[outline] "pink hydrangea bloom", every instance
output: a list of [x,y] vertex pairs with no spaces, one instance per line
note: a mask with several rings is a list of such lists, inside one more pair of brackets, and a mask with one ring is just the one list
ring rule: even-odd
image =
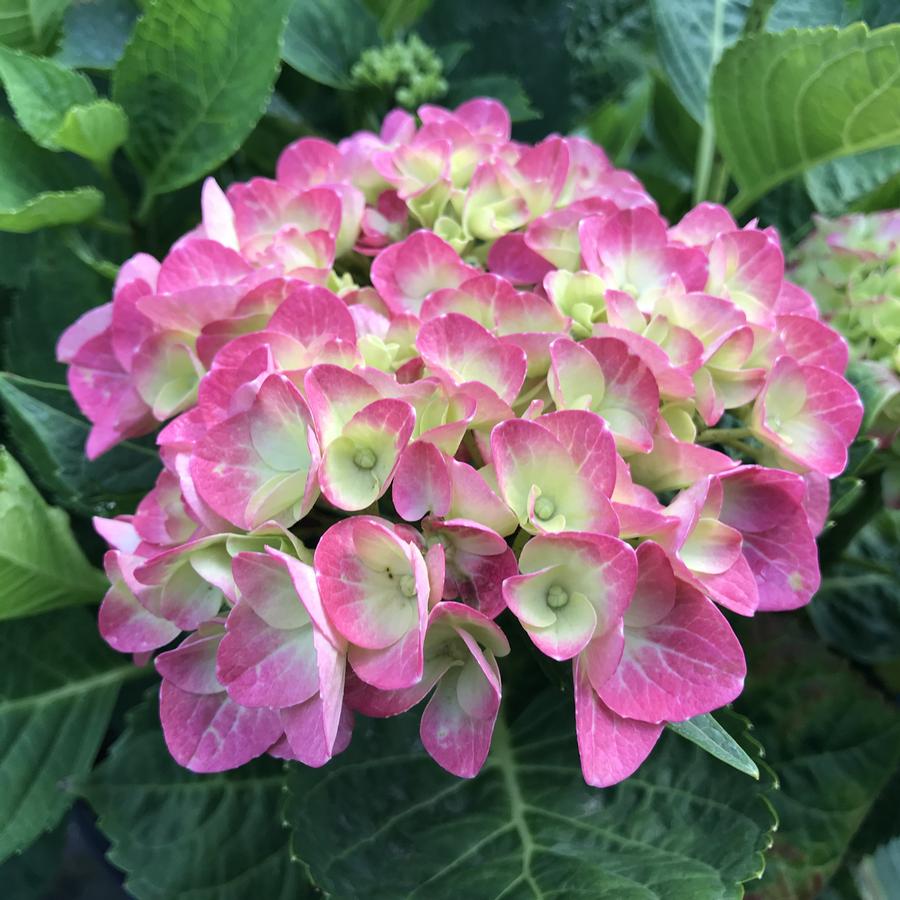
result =
[[111,586],[99,610],[99,628],[110,645],[124,653],[157,654],[164,735],[175,760],[197,771],[227,770],[263,754],[323,766],[350,742],[355,715],[393,717],[425,701],[419,734],[426,749],[447,771],[470,778],[483,767],[503,700],[501,673],[510,629],[519,629],[550,660],[571,661],[577,742],[587,783],[608,786],[637,770],[667,724],[716,710],[740,694],[746,669],[740,645],[719,606],[745,616],[807,604],[819,583],[815,538],[828,517],[828,479],[841,473],[861,419],[860,400],[843,376],[848,350],[803,291],[784,279],[784,258],[775,230],[739,226],[723,207],[705,203],[669,224],[634,175],[615,169],[601,149],[581,138],[550,137],[533,147],[510,140],[510,116],[498,102],[478,98],[450,111],[436,106],[389,114],[379,134],[360,132],[337,144],[305,137],[284,150],[274,178],[202,188],[202,222],[158,261],[142,253],[122,265],[111,302],[83,315],[58,340],[73,395],[92,425],[86,451],[93,458],[121,441],[156,430],[164,471],[132,516],[94,522],[111,547],[104,561]]

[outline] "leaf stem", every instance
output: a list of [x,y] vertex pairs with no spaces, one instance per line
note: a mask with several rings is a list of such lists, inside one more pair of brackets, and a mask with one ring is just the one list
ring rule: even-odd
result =
[[[704,200],[709,199],[710,181],[715,149],[715,128],[712,120],[710,100],[707,96],[700,140],[698,148],[694,177],[693,202],[694,206]],[[711,61],[711,70],[715,67],[722,53],[723,22],[724,16],[724,2],[718,0],[714,4],[712,32]]]

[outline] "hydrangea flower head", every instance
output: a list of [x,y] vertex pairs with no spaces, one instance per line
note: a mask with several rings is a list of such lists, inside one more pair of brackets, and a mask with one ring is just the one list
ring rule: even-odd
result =
[[202,221],[160,261],[141,253],[123,265],[110,302],[80,318],[58,341],[73,394],[92,425],[86,453],[94,458],[123,439],[156,431],[164,471],[134,515],[95,522],[110,547],[105,563],[111,586],[99,612],[101,633],[120,652],[157,655],[163,732],[175,760],[199,772],[234,768],[263,753],[320,767],[349,744],[355,716],[393,717],[421,704],[421,742],[439,764],[462,778],[475,776],[487,758],[503,698],[510,629],[521,629],[547,664],[571,666],[577,740],[586,781],[601,787],[628,777],[649,754],[665,725],[715,710],[740,694],[746,669],[741,647],[720,607],[745,616],[802,606],[819,586],[815,534],[824,525],[822,485],[840,472],[863,415],[858,396],[843,376],[848,349],[803,290],[787,280],[778,236],[772,229],[740,228],[723,208],[703,203],[677,223],[667,223],[639,181],[585,139],[551,136],[532,147],[510,140],[510,116],[498,102],[482,97],[451,110],[432,105],[389,114],[379,133],[359,132],[336,145],[306,137],[285,149],[273,178],[202,190]]

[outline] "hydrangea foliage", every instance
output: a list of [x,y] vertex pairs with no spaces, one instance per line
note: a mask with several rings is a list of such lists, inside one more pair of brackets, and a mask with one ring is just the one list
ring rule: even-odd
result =
[[665,725],[713,711],[741,693],[746,667],[741,647],[720,608],[745,616],[803,606],[819,586],[815,536],[824,523],[823,484],[842,471],[863,411],[843,374],[849,352],[804,291],[787,280],[777,233],[751,223],[741,229],[723,207],[703,203],[674,225],[666,222],[639,181],[584,138],[551,136],[532,147],[511,140],[509,115],[498,102],[478,98],[452,111],[434,106],[390,113],[379,134],[360,132],[336,145],[306,137],[284,149],[274,178],[202,189],[202,224],[179,240],[161,262],[141,253],[122,266],[111,301],[75,322],[58,342],[73,394],[93,425],[86,451],[93,458],[127,438],[157,431],[163,474],[133,516],[95,522],[111,547],[105,560],[111,586],[100,610],[100,631],[117,651],[157,655],[164,736],[176,761],[196,771],[223,771],[265,753],[319,767],[349,744],[355,716],[393,716],[420,706],[422,743],[440,765],[463,778],[475,775],[486,759],[503,695],[501,675],[510,628],[522,629],[537,653],[572,668],[579,750],[587,782],[604,787],[629,776],[649,754]]

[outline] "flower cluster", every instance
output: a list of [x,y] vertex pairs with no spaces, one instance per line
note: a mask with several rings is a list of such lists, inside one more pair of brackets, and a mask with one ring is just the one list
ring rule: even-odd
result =
[[473,777],[487,756],[501,697],[500,659],[509,653],[508,629],[521,627],[537,654],[572,663],[578,744],[587,782],[609,786],[636,770],[666,725],[714,710],[738,696],[746,671],[741,647],[719,606],[743,616],[807,604],[819,581],[815,542],[827,510],[827,479],[840,473],[862,416],[858,396],[844,379],[846,343],[820,319],[810,296],[784,278],[784,259],[773,229],[739,228],[724,208],[704,203],[670,228],[640,183],[585,139],[552,136],[533,147],[511,141],[509,116],[498,102],[478,98],[452,111],[432,106],[388,115],[380,134],[358,133],[337,145],[304,138],[283,151],[274,180],[259,178],[221,190],[211,179],[202,190],[202,225],[178,241],[162,262],[140,254],[122,266],[112,301],[74,323],[58,343],[73,394],[92,424],[89,456],[167,423],[157,435],[164,470],[133,516],[95,520],[107,542],[110,589],[100,609],[100,629],[113,648],[143,656],[181,640],[157,655],[164,734],[174,758],[195,771],[227,770],[264,753],[320,766],[347,745],[356,714],[391,717],[423,702],[420,737],[429,753],[453,774]]
[[854,358],[883,361],[896,371],[900,371],[900,234],[900,210],[850,215],[834,220],[816,218],[814,231],[797,249],[791,272],[792,277],[814,295],[825,319],[849,339]]
[[883,498],[889,507],[900,509],[900,342],[900,211],[850,215],[834,220],[816,219],[814,232],[796,249],[790,275],[813,294],[825,320],[848,338],[853,364],[853,377],[859,384],[867,384],[872,401],[867,403],[865,434],[877,441],[884,470],[882,481]]

